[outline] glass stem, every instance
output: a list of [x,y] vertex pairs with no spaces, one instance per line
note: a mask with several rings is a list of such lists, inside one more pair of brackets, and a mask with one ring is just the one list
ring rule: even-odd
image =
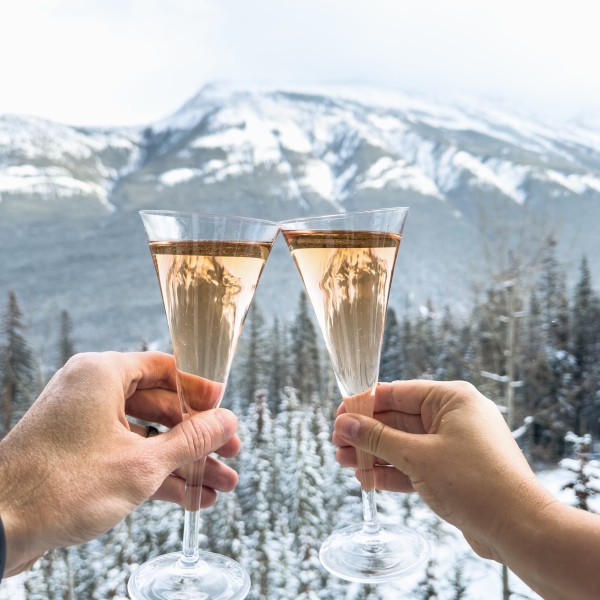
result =
[[362,491],[363,513],[364,521],[362,530],[364,534],[371,535],[377,535],[381,529],[377,514],[377,510],[375,496],[375,490],[373,489]]
[[199,539],[200,517],[200,505],[203,475],[205,463],[205,458],[191,464],[187,467],[188,471],[186,475],[186,499],[182,555],[181,562],[186,566],[195,566],[199,561],[199,550],[198,545]]

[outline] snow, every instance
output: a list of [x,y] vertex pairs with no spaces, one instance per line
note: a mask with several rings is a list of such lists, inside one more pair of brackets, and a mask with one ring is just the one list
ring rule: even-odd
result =
[[71,197],[76,195],[91,196],[96,198],[111,212],[116,209],[108,200],[108,192],[104,187],[96,183],[74,178],[67,169],[59,167],[48,167],[42,168],[26,164],[0,169],[0,194],[34,194],[46,199],[54,197]]
[[520,189],[531,168],[527,166],[517,166],[508,161],[504,161],[495,159],[485,162],[481,159],[463,150],[454,151],[454,149],[449,149],[441,162],[440,177],[444,191],[449,191],[457,185],[461,172],[468,172],[472,177],[470,184],[485,187],[494,187],[519,204],[523,204],[526,198],[525,192]]
[[201,175],[203,172],[197,169],[183,168],[177,168],[162,173],[158,178],[163,185],[169,186],[173,186],[183,182],[187,182],[196,177]]
[[[290,86],[209,84],[172,116],[149,127],[153,132],[167,135],[159,152],[163,155],[197,128],[196,135],[175,151],[179,163],[159,176],[159,185],[174,186],[199,178],[208,185],[251,174],[257,169],[269,169],[283,174],[282,195],[306,208],[304,194],[315,193],[331,204],[333,210],[342,210],[343,201],[353,189],[378,190],[389,188],[415,191],[441,200],[464,183],[486,190],[495,190],[519,204],[526,203],[528,183],[533,180],[559,186],[548,195],[600,193],[600,172],[591,166],[600,152],[600,133],[590,125],[579,121],[559,128],[503,108],[466,101],[447,103],[363,86]],[[61,183],[62,193],[100,194],[96,184],[107,190],[101,201],[107,200],[115,181],[141,164],[143,129],[85,130],[30,117],[7,116],[0,118],[0,168],[30,166],[66,168],[74,173],[73,162],[84,166],[85,175],[71,176],[75,181]],[[3,172],[5,193],[16,187],[46,197],[55,181],[33,181],[37,175],[22,173],[23,183]],[[123,154],[123,164],[118,167],[106,162],[103,154],[109,151]]]
[[320,160],[312,159],[306,163],[304,170],[304,175],[299,181],[300,184],[312,190],[318,194],[323,198],[332,201],[336,201],[335,192],[335,179],[331,169],[328,164]]
[[600,193],[600,179],[589,174],[572,174],[566,175],[563,173],[550,169],[549,169],[540,175],[541,178],[545,177],[549,181],[557,184],[567,189],[575,194],[580,195],[587,191],[587,189],[591,189]]
[[425,176],[419,168],[409,164],[403,159],[394,160],[390,157],[382,157],[369,168],[363,177],[358,179],[356,189],[381,189],[387,186],[408,190],[413,190],[422,194],[444,199],[435,183]]

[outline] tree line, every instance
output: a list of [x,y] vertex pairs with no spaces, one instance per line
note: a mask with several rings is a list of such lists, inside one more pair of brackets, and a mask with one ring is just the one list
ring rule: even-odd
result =
[[[215,507],[202,512],[204,548],[231,556],[246,566],[253,580],[251,598],[321,600],[347,597],[348,584],[325,573],[318,560],[319,546],[333,528],[360,520],[359,488],[351,473],[338,467],[330,440],[332,420],[340,398],[331,367],[322,346],[306,296],[301,294],[293,320],[274,319],[268,326],[256,302],[250,310],[224,403],[239,415],[243,450],[230,464],[240,473],[240,484],[234,493],[221,495]],[[512,421],[524,450],[531,459],[555,460],[563,455],[568,436],[585,436],[589,447],[600,432],[600,299],[592,284],[587,261],[583,258],[573,293],[567,291],[565,270],[556,257],[556,248],[550,239],[531,285],[525,285],[517,267],[502,272],[481,291],[467,316],[447,308],[438,311],[430,302],[419,310],[388,311],[380,364],[380,380],[420,378],[440,380],[464,379],[473,383],[499,406]],[[56,600],[125,598],[127,577],[139,563],[162,553],[179,550],[183,523],[180,509],[149,501],[101,539],[79,547],[50,552],[24,577],[27,600]],[[40,391],[44,380],[36,355],[27,339],[24,317],[15,294],[10,291],[2,319],[0,346],[1,423],[4,435],[17,422]],[[414,598],[464,599],[470,584],[461,558],[442,577],[433,563],[411,593]],[[60,368],[74,352],[73,327],[68,312],[62,311],[55,335],[56,368]],[[394,514],[410,524],[414,510],[423,510],[418,498],[382,496],[383,513]],[[356,600],[376,600],[382,596],[375,587],[363,586],[352,597]],[[434,537],[442,536],[440,522],[433,516],[418,521]]]

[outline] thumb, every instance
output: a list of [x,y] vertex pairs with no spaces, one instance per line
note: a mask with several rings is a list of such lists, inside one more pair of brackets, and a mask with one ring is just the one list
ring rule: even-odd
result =
[[166,433],[155,437],[156,451],[159,455],[166,469],[170,472],[183,465],[205,457],[219,448],[234,435],[237,429],[237,419],[231,411],[224,409],[216,409],[207,411],[185,419]]
[[387,461],[410,477],[414,470],[415,463],[421,458],[426,442],[427,435],[410,434],[385,425],[378,420],[357,414],[342,414],[336,420],[334,426],[336,433],[346,442],[357,449],[361,450]]

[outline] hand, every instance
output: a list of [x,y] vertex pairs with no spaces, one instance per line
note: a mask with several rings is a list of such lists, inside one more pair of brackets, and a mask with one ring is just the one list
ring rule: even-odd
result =
[[342,466],[357,468],[356,447],[376,456],[374,470],[375,484],[378,489],[400,492],[417,491],[425,503],[439,516],[460,529],[469,543],[480,556],[502,561],[519,530],[515,519],[521,520],[551,509],[557,502],[541,485],[529,467],[497,407],[466,382],[406,381],[380,384],[376,388],[375,418],[347,414],[342,404],[338,410],[333,441],[338,448],[337,459]]
[[[110,352],[99,354],[81,354],[74,357],[54,376],[33,406],[0,444],[0,513],[6,530],[8,551],[6,577],[24,571],[49,549],[83,543],[104,534],[148,498],[171,501],[183,505],[185,497],[185,481],[177,475],[178,469],[215,451],[225,457],[234,457],[240,449],[235,415],[224,409],[206,411],[183,421],[176,389],[176,371],[173,356],[155,352],[121,354]],[[208,506],[215,502],[216,490],[231,491],[237,483],[237,474],[214,458],[207,458],[201,506]],[[161,424],[171,429],[167,433],[145,439],[146,429],[128,423],[126,415]]]

